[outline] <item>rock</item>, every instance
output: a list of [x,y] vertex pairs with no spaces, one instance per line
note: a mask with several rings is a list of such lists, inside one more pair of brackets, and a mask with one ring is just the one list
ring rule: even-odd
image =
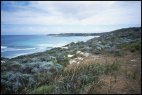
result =
[[77,51],[76,54],[80,54],[81,52],[82,51]]
[[91,55],[88,53],[84,53],[85,58],[86,57],[89,57]]
[[69,62],[69,64],[71,64],[76,63],[76,60],[71,59]]
[[75,64],[73,63],[78,64],[79,64],[81,60],[82,62],[83,58],[81,57],[76,57],[78,58],[71,59],[69,62],[69,64]]
[[83,55],[84,55],[84,52],[78,51],[77,50],[76,54]]
[[90,53],[78,51],[75,53],[83,56],[86,57],[90,56]]
[[78,57],[74,59],[80,60],[84,60],[83,59],[82,57]]

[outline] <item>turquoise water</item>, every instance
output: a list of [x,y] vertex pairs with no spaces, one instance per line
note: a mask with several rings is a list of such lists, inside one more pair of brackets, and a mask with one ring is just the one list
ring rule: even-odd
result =
[[63,46],[72,42],[85,41],[86,41],[90,39],[95,37],[93,36],[69,36],[65,37],[55,36],[37,35],[2,35],[1,38],[1,57],[11,58],[21,55],[29,54],[37,52],[41,52],[47,50],[48,50],[55,47],[59,47]]

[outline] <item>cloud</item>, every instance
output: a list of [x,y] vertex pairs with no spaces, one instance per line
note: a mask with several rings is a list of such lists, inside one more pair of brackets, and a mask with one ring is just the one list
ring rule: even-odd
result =
[[[125,25],[129,26],[140,25],[141,25],[141,2],[139,1],[126,1],[128,2],[122,1],[18,1],[20,2],[14,1],[2,1],[1,19],[2,25],[14,25],[12,26],[10,31],[16,30],[17,29],[21,31],[22,31],[22,29],[15,26],[23,25],[27,31],[37,31],[37,29],[40,29],[40,31],[46,32],[47,30],[50,31],[58,31],[63,32],[70,31],[70,30],[74,31],[73,27],[78,26],[78,27],[83,26],[81,27],[84,29],[79,28],[74,28],[78,31],[83,31],[83,29],[87,31],[92,32],[92,31],[96,31],[96,26],[99,30],[98,26],[107,26],[105,25],[112,26],[116,26],[120,25],[121,27]],[[58,29],[58,30],[54,28],[52,29],[48,27],[49,28],[43,28],[46,26],[61,26],[59,27],[64,29]],[[88,27],[90,26],[90,25],[95,27],[93,30],[93,27],[90,31]],[[41,28],[37,28],[37,24],[38,25],[43,27]],[[29,26],[33,26],[30,29]],[[2,29],[4,31],[8,29]],[[64,27],[68,27],[68,29],[66,28]]]

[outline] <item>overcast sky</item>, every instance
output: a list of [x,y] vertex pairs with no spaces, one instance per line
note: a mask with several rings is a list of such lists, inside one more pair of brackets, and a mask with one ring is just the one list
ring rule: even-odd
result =
[[132,27],[140,27],[141,25],[141,1],[3,1],[1,4],[1,30],[3,35],[18,34],[40,34],[61,33],[83,33],[81,32],[87,33],[91,33],[106,32],[114,30],[121,28]]

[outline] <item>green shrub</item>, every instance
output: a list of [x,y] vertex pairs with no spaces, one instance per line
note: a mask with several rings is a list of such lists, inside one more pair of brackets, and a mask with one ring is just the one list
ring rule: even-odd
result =
[[32,94],[51,94],[51,93],[55,87],[54,85],[45,85],[40,87],[39,87],[35,89],[30,93]]
[[62,61],[58,62],[59,64],[65,67],[69,64],[69,59],[67,58]]
[[135,44],[131,44],[129,48],[131,52],[140,51],[141,49],[141,44],[137,43],[133,43]]
[[41,61],[46,61],[46,58],[42,58],[44,57],[40,58]]
[[105,65],[105,74],[112,74],[119,69],[120,63],[117,61],[116,61],[111,64],[109,64]]
[[126,44],[122,44],[118,46],[118,48],[128,51],[132,52],[141,51],[141,42],[139,41],[137,42],[135,42]]
[[124,56],[125,54],[126,53],[122,50],[118,50],[118,51],[113,52],[114,56]]
[[49,54],[53,55],[54,54],[57,52],[54,50],[49,50],[48,53]]

